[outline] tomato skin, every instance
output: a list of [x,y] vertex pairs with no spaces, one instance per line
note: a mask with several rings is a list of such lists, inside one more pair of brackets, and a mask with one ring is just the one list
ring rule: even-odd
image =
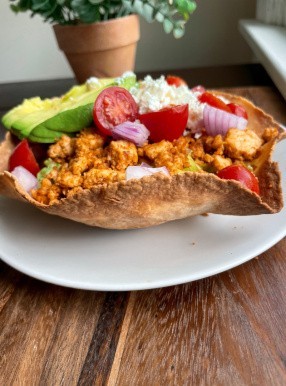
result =
[[184,79],[183,79],[180,77],[172,75],[167,75],[166,80],[169,85],[178,87],[183,86],[187,86],[187,84]]
[[213,107],[223,110],[227,112],[232,113],[231,109],[227,105],[226,103],[225,103],[220,99],[211,93],[206,91],[201,95],[199,97],[200,102],[202,103],[206,103]]
[[231,112],[237,116],[242,117],[246,119],[248,119],[248,116],[246,110],[241,106],[237,104],[233,103],[230,103],[226,105],[231,109]]
[[168,107],[155,112],[151,112],[139,115],[139,119],[147,128],[150,132],[150,139],[154,142],[160,142],[161,140],[165,140],[172,141],[180,137],[183,133],[186,127],[188,119],[188,104]]
[[98,96],[94,104],[93,111],[93,116],[94,122],[101,133],[108,136],[111,136],[113,127],[124,122],[129,121],[133,122],[137,118],[138,112],[138,107],[135,101],[130,93],[125,89],[121,87],[115,86],[110,86],[112,87],[105,88]]
[[259,188],[258,180],[256,176],[249,170],[243,166],[241,165],[231,165],[221,170],[217,173],[218,177],[222,178],[223,179],[230,179],[239,181],[242,184],[247,188],[258,194],[260,193]]
[[40,171],[40,168],[32,151],[30,147],[27,139],[24,139],[16,146],[14,150],[9,159],[8,168],[9,171],[11,172],[15,167],[20,166],[24,167],[26,169],[36,176],[39,171]]

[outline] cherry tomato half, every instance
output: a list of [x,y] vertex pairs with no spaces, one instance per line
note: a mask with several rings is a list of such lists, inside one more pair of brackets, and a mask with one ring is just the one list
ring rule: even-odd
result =
[[8,170],[12,171],[15,167],[20,166],[24,167],[26,169],[36,176],[40,169],[35,157],[31,149],[27,140],[28,139],[24,139],[16,146],[14,150],[9,159]]
[[201,103],[206,103],[213,107],[223,110],[227,112],[232,113],[231,109],[227,105],[227,104],[222,101],[222,100],[211,93],[209,92],[204,92],[203,94],[199,96],[199,99]]
[[237,116],[242,117],[246,119],[248,119],[248,116],[246,110],[241,106],[237,104],[233,103],[230,103],[226,105],[231,109],[231,112]]
[[137,118],[138,112],[138,107],[135,101],[130,93],[126,89],[116,86],[112,86],[103,90],[98,96],[94,104],[93,111],[93,118],[96,125],[99,130],[102,134],[110,136],[112,131],[113,127],[124,122],[129,121],[133,122]]
[[139,120],[147,127],[150,132],[150,139],[155,142],[160,142],[161,140],[165,140],[172,141],[180,137],[183,133],[186,127],[188,119],[188,104],[184,104],[186,105],[181,105],[170,107],[165,108],[155,112],[151,112],[139,115]]
[[258,194],[259,194],[259,186],[257,177],[250,171],[248,169],[241,165],[231,165],[221,170],[217,173],[218,177],[219,177],[223,179],[231,179],[239,181],[242,184],[247,188]]
[[168,84],[172,86],[173,85],[177,87],[184,86],[182,85],[187,86],[187,83],[180,77],[171,75],[167,75],[166,80]]

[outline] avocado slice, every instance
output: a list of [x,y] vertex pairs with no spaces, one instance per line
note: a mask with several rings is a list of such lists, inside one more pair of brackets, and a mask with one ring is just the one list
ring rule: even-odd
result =
[[108,78],[100,79],[92,78],[82,85],[72,87],[67,93],[60,97],[42,99],[38,97],[24,100],[22,104],[14,108],[4,115],[2,122],[5,127],[16,135],[19,139],[28,138],[30,141],[42,143],[53,143],[64,134],[72,135],[82,129],[91,125],[93,120],[92,113],[94,102],[101,91],[108,86],[117,85],[128,89],[135,85],[136,81],[136,76],[132,73],[126,74],[119,78]]

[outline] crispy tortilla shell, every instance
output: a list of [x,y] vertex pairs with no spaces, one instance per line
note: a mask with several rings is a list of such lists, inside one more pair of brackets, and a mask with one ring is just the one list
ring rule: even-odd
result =
[[[276,213],[282,209],[283,205],[280,174],[277,163],[271,161],[271,157],[276,141],[267,143],[261,156],[257,161],[256,174],[259,180],[261,196],[259,196],[244,187],[238,182],[231,180],[222,180],[213,174],[189,172],[177,174],[171,177],[160,174],[156,174],[137,180],[124,181],[108,185],[96,186],[89,190],[84,190],[71,197],[63,199],[57,204],[49,205],[40,204],[24,191],[11,174],[6,171],[9,157],[14,147],[9,132],[0,146],[0,176],[0,194],[27,202],[48,213],[93,226],[115,229],[143,228],[178,219],[205,213],[211,213],[231,215],[252,215]],[[216,91],[216,94],[225,96],[230,101],[241,104],[246,108],[249,118],[249,127],[260,136],[266,127],[278,127],[281,139],[285,137],[285,133],[273,119],[244,98]]]

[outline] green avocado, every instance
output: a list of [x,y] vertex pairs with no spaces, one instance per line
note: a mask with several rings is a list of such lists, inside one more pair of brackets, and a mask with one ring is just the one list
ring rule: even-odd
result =
[[112,78],[98,79],[92,78],[83,85],[75,86],[62,96],[49,99],[42,99],[38,97],[24,100],[22,104],[14,108],[4,115],[2,119],[3,125],[20,139],[27,138],[33,142],[46,143],[53,143],[64,134],[72,135],[82,129],[91,125],[93,120],[92,113],[94,102],[101,91],[108,86],[117,85],[128,89],[135,85],[136,81],[136,77],[132,73],[118,78]]

